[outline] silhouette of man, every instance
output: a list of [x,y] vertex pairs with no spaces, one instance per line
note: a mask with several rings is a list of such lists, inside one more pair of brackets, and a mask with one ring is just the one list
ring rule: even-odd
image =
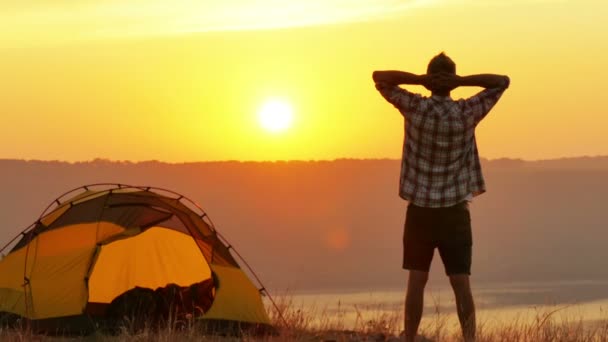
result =
[[[474,341],[476,332],[475,309],[469,281],[472,251],[472,234],[468,202],[475,196],[486,191],[475,138],[475,127],[488,113],[511,83],[507,76],[488,74],[457,76],[455,63],[442,52],[430,60],[425,76],[399,71],[374,71],[373,77],[376,87],[383,97],[400,111],[405,120],[405,132],[400,180],[400,196],[408,202],[403,239],[403,268],[409,270],[409,275],[405,305],[405,338],[407,342],[414,342],[423,311],[423,295],[434,250],[438,249],[455,295],[458,316],[465,341]],[[476,86],[486,88],[468,99],[452,100],[449,92],[460,86]],[[432,95],[428,98],[405,90],[398,85],[422,85],[431,91]]]

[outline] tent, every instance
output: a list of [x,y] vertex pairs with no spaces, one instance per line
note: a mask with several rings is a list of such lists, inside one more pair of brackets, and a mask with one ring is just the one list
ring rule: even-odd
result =
[[[122,295],[134,289],[158,290],[169,285],[183,289],[194,284],[206,284],[210,291],[210,304],[199,316],[200,320],[238,322],[260,325],[270,325],[261,297],[266,292],[262,286],[258,289],[239,265],[233,256],[241,257],[216,230],[206,213],[192,201],[174,192],[158,188],[105,184],[95,184],[72,190],[55,200],[43,213],[38,220],[1,250],[5,256],[0,262],[0,312],[25,319],[37,330],[71,332],[83,332],[93,330],[94,318],[104,316],[113,302]],[[257,277],[249,268],[250,272],[259,284]]]

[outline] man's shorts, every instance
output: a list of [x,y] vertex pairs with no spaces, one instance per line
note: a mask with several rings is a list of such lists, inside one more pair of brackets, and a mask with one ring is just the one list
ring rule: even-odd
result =
[[470,213],[466,201],[450,207],[438,208],[420,207],[410,203],[407,210],[403,240],[404,251],[403,258],[403,269],[429,271],[435,248],[439,250],[447,275],[466,274],[470,275],[472,251],[472,235]]

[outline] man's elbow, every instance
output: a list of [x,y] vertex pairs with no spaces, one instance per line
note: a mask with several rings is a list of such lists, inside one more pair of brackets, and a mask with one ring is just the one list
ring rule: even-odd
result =
[[380,71],[374,71],[372,74],[372,78],[375,83],[382,82],[384,81],[382,75],[383,73]]
[[510,84],[510,80],[508,76],[496,75],[495,75],[489,84],[484,87],[488,88],[501,89],[506,89],[508,88]]
[[384,71],[379,71],[377,70],[372,73],[372,79],[373,79],[375,83],[383,82],[387,82],[389,81],[387,77],[388,76],[386,72]]
[[503,82],[502,86],[505,90],[506,89],[510,86],[510,79],[507,75],[503,76]]

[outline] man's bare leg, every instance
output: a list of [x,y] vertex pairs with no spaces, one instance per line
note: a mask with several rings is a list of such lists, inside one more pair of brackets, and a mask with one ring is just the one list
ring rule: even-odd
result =
[[450,275],[450,282],[454,292],[456,301],[457,311],[465,342],[471,342],[475,341],[476,329],[476,323],[474,302],[470,286],[469,275],[464,274],[460,275]]
[[414,342],[422,315],[423,309],[423,303],[424,289],[428,279],[428,272],[414,270],[410,270],[405,303],[405,319],[404,323],[405,331],[405,342]]

